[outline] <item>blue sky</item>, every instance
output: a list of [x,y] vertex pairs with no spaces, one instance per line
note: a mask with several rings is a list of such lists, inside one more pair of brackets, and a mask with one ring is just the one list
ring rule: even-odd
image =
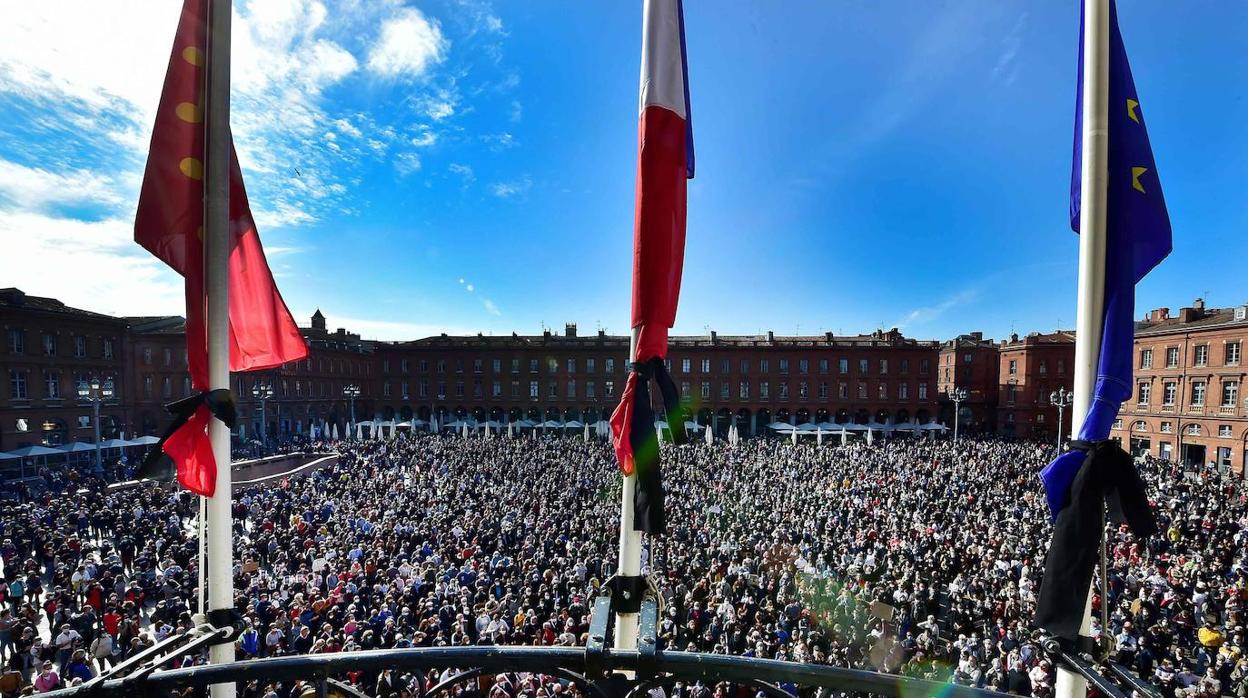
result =
[[[1079,3],[964,0],[899,2],[685,1],[698,174],[690,189],[688,249],[677,332],[855,333],[896,326],[923,339],[979,329],[993,336],[1073,326],[1077,241],[1066,225]],[[571,321],[624,333],[628,319],[640,32],[640,2],[253,0],[236,2],[233,124],[251,198],[282,291],[301,323],[319,306],[331,322],[381,339],[411,338],[435,332],[532,332]],[[146,145],[180,2],[27,3],[0,26],[0,283],[117,315],[181,311],[180,282],[129,241]],[[1178,307],[1203,294],[1220,307],[1248,300],[1241,262],[1247,257],[1248,93],[1248,4],[1120,0],[1120,18],[1175,231],[1175,252],[1140,286],[1137,315],[1159,305]]]

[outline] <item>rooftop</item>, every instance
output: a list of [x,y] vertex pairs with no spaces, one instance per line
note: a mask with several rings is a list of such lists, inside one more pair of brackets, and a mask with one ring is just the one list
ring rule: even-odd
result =
[[0,308],[7,308],[31,311],[78,316],[83,318],[121,322],[121,318],[67,306],[57,299],[27,295],[19,289],[12,287],[0,288]]

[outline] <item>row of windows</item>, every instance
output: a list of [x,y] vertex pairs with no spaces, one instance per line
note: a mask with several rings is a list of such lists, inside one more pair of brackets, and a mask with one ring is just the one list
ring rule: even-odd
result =
[[[430,383],[426,380],[422,380],[417,383],[417,392],[415,396],[410,395],[408,382],[398,383],[399,397],[403,399],[436,397],[441,400],[453,394],[447,392],[447,382],[436,383],[436,393],[430,393]],[[539,399],[542,393],[539,381],[527,381],[527,392],[523,392],[524,384],[518,380],[512,380],[510,384],[510,398],[515,399]],[[584,397],[592,399],[599,397],[599,382],[592,380],[586,380],[583,387]],[[581,397],[578,393],[578,383],[574,378],[563,382],[566,397],[575,399]],[[615,398],[615,380],[602,381],[602,398]],[[483,381],[479,379],[472,382],[471,393],[473,398],[478,399],[485,397]],[[546,394],[548,398],[559,398],[561,383],[552,381],[546,384]],[[495,380],[491,383],[490,396],[494,398],[502,398],[504,394],[502,381]],[[465,381],[455,381],[453,396],[457,398],[466,397]],[[392,383],[384,382],[382,388],[383,397],[387,398],[394,397]]]
[[[1238,406],[1239,390],[1239,382],[1235,380],[1223,380],[1221,384],[1220,407],[1233,408]],[[1206,403],[1208,387],[1206,381],[1193,381],[1191,385],[1190,400],[1190,407],[1204,407]],[[1178,387],[1176,382],[1166,381],[1162,387],[1162,406],[1175,406],[1176,402]],[[1140,382],[1137,387],[1137,404],[1141,406],[1149,406],[1151,399],[1152,385],[1147,382]]]
[[[317,372],[333,374],[338,373],[346,375],[371,375],[371,363],[362,363],[350,360],[318,357],[316,360]],[[301,361],[293,362],[283,365],[283,370],[298,372],[312,372],[313,360],[310,356]]]
[[[896,396],[890,395],[889,384],[880,381],[877,385],[876,398],[883,400],[909,400],[911,396],[910,383],[896,383]],[[741,380],[737,385],[737,398],[744,400],[750,399],[751,381]],[[759,381],[758,386],[758,400],[771,400],[771,386],[769,381]],[[810,383],[801,380],[797,385],[797,398],[803,400],[811,398]],[[732,383],[722,381],[719,385],[718,398],[727,400],[732,398]],[[816,387],[818,400],[827,400],[830,396],[830,384],[821,381]],[[843,400],[850,399],[850,383],[841,381],[837,386],[837,398]],[[777,383],[777,399],[782,400],[790,399],[790,385],[785,382]],[[712,399],[712,382],[704,381],[700,385],[700,398],[704,400]],[[856,382],[856,398],[862,400],[868,399],[868,384],[864,382]],[[688,400],[692,399],[691,383],[682,380],[680,387],[682,398]],[[928,383],[918,383],[917,400],[928,400]]]
[[[1018,361],[1014,359],[1009,359],[1007,366],[1008,375],[1014,376],[1018,374]],[[1048,364],[1046,359],[1040,359],[1037,368],[1039,375],[1048,375]],[[1065,375],[1066,368],[1064,359],[1056,359],[1056,373],[1059,375]]]
[[[112,359],[115,354],[115,339],[106,337],[99,339],[97,346],[98,350],[93,357],[88,356],[91,343],[85,335],[74,335],[71,344],[73,358],[95,358]],[[7,342],[9,354],[16,355],[22,355],[26,353],[26,331],[21,328],[10,328],[7,332]],[[47,356],[58,356],[58,337],[54,334],[45,332],[40,335],[40,354]]]
[[[603,358],[600,364],[597,358],[585,358],[583,371],[588,374],[597,373],[599,365],[603,367],[604,373],[610,374],[616,372],[616,362],[614,358]],[[890,371],[890,359],[877,359],[876,364],[876,375],[888,375]],[[578,373],[578,358],[566,358],[562,364],[568,374]],[[551,374],[559,373],[561,364],[559,359],[549,357],[546,361],[546,371]],[[776,359],[777,372],[784,374],[790,373],[791,363],[789,358]],[[850,371],[850,359],[842,358],[837,361],[837,374],[848,375]],[[871,371],[870,359],[858,359],[858,375],[868,375]],[[503,358],[489,359],[491,371],[497,375],[503,372]],[[472,373],[482,374],[486,366],[486,359],[472,359]],[[797,373],[810,374],[810,359],[797,359]],[[910,371],[910,359],[900,359],[897,363],[898,374],[908,375]],[[680,362],[681,373],[693,373],[693,358],[682,358]],[[828,374],[831,369],[830,359],[818,359],[817,365],[819,374]],[[509,367],[512,374],[520,374],[523,364],[521,358],[511,358]],[[771,359],[759,359],[758,370],[761,374],[771,373]],[[541,360],[534,358],[527,360],[528,373],[538,373],[541,365]],[[740,359],[737,363],[741,374],[751,373],[751,359]],[[733,359],[720,359],[720,373],[731,373],[733,365]],[[702,358],[699,365],[701,373],[712,373],[712,359]],[[436,373],[448,373],[447,360],[441,359],[434,363]],[[465,373],[465,359],[456,359],[453,363],[453,372]],[[418,362],[418,372],[426,374],[429,370],[429,361],[421,358]],[[926,375],[929,369],[929,359],[922,359],[919,363],[920,374]],[[409,360],[403,358],[399,363],[399,373],[409,373]],[[382,359],[382,373],[388,375],[391,371],[390,359]],[[668,371],[672,370],[672,359],[666,359]]]
[[[72,380],[67,393],[64,389],[63,380],[64,376],[61,371],[51,370],[42,372],[40,383],[43,391],[41,398],[47,400],[57,400],[67,398],[76,398],[79,384],[89,381],[90,377],[84,374],[76,374],[72,376]],[[32,380],[27,369],[9,369],[9,398],[15,400],[27,400],[32,399]],[[113,401],[120,398],[120,385],[114,384]]]
[[[595,374],[600,364],[596,358],[585,358],[584,363],[586,373]],[[610,374],[616,372],[616,360],[612,358],[604,358],[601,363],[605,373]],[[489,359],[493,374],[503,374],[503,358]],[[523,363],[521,358],[511,358],[509,366],[511,374],[520,374]],[[560,361],[554,358],[550,358],[546,361],[548,373],[554,374],[559,371]],[[476,374],[484,373],[485,359],[473,359],[472,364],[472,372]],[[448,373],[448,362],[444,359],[434,361],[436,373],[443,374]],[[541,363],[539,359],[533,358],[527,360],[528,373],[538,373]],[[568,358],[565,365],[567,373],[577,373],[578,359]],[[453,372],[461,374],[465,372],[465,360],[456,358],[453,363]],[[417,363],[419,373],[428,373],[430,362],[426,359],[420,359]],[[410,373],[410,364],[408,359],[401,359],[399,363],[399,373]],[[382,374],[391,374],[391,363],[389,359],[382,359]]]
[[[1225,342],[1223,349],[1223,365],[1229,367],[1240,366],[1242,351],[1241,342]],[[1209,366],[1210,347],[1207,343],[1193,346],[1193,367],[1205,367]],[[1179,367],[1179,355],[1180,349],[1176,347],[1168,347],[1165,351],[1165,368],[1171,369]],[[1140,349],[1140,355],[1139,368],[1144,369],[1150,369],[1154,367],[1154,350],[1150,348]]]
[[[1234,438],[1234,426],[1227,424],[1217,425],[1217,436],[1221,438]],[[1193,423],[1184,426],[1183,434],[1190,436],[1201,436],[1203,432],[1201,425]],[[1159,433],[1169,434],[1174,433],[1174,423],[1170,421],[1161,421],[1159,425]],[[1132,426],[1132,432],[1148,432],[1148,423],[1142,420],[1135,422]],[[1113,430],[1123,430],[1123,421],[1120,417],[1113,423]]]
[[[851,363],[849,358],[838,358],[836,368],[837,375],[849,375]],[[871,375],[871,359],[857,359],[857,375]],[[890,371],[890,359],[882,358],[876,360],[876,375],[888,375]],[[778,358],[775,363],[779,374],[790,374],[791,360],[787,358]],[[797,374],[806,375],[811,372],[810,359],[802,358],[797,360]],[[830,374],[831,362],[829,358],[822,358],[817,361],[817,370],[819,374]],[[896,364],[898,375],[908,375],[910,371],[909,359],[898,359]],[[758,359],[758,371],[761,375],[771,373],[771,359]],[[707,374],[712,373],[712,360],[704,357],[700,362],[700,373]],[[749,374],[751,370],[751,359],[739,359],[739,374]],[[693,373],[692,359],[684,357],[681,361],[681,372],[686,374]],[[720,373],[726,374],[732,372],[732,359],[720,359]],[[921,359],[919,363],[919,374],[926,375],[929,369],[929,359]],[[671,368],[669,359],[667,368]]]

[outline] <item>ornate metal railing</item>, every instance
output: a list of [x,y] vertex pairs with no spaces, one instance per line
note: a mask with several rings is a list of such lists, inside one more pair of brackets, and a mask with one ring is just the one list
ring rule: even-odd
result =
[[[202,688],[221,683],[306,681],[320,698],[330,695],[360,695],[360,690],[340,683],[334,678],[350,672],[425,672],[432,669],[458,668],[462,670],[423,693],[432,696],[453,686],[491,674],[518,672],[553,676],[573,682],[595,698],[644,698],[650,690],[680,682],[727,683],[749,687],[775,698],[794,698],[781,684],[826,689],[837,694],[855,693],[906,698],[1005,698],[1005,693],[914,677],[832,666],[722,655],[659,650],[655,634],[658,607],[651,596],[640,604],[640,650],[607,649],[611,601],[606,595],[597,599],[587,647],[476,646],[398,649],[279,657],[161,670],[179,658],[231,637],[233,629],[201,626],[190,634],[172,637],[124,661],[98,677],[79,686],[41,695],[51,698],[80,698],[84,696],[163,696],[187,687]],[[1087,658],[1067,655],[1052,643],[1042,643],[1052,658],[1084,676],[1103,696],[1124,698],[1124,694],[1113,681],[1100,674]],[[1141,690],[1124,670],[1118,678],[1131,688]]]

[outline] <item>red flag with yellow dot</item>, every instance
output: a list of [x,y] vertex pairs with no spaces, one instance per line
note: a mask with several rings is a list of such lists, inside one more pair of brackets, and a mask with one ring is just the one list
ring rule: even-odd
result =
[[[193,386],[198,391],[208,391],[206,314],[205,309],[203,229],[204,216],[206,43],[209,0],[184,0],[154,127],[135,222],[135,241],[185,277],[188,363]],[[236,153],[231,142],[230,183],[229,325],[230,371],[248,371],[274,367],[307,356],[308,348],[276,286],[262,248],[248,202]],[[210,412],[204,405],[185,424],[161,444],[163,449],[178,465],[178,480],[187,488],[206,497],[214,494],[216,469],[207,435]]]

